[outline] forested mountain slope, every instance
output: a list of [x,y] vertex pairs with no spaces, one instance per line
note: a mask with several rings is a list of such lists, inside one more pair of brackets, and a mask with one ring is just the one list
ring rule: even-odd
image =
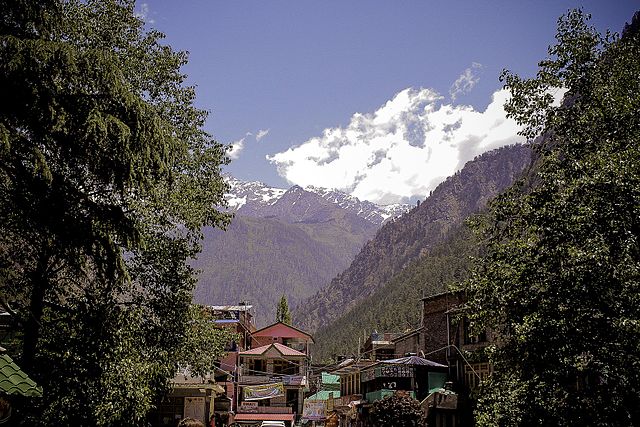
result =
[[[332,280],[330,284],[299,305],[293,314],[297,325],[306,330],[315,331],[325,327],[374,294],[404,268],[409,266],[417,259],[429,255],[439,243],[449,238],[451,230],[458,229],[468,216],[481,210],[491,198],[510,185],[530,162],[531,152],[529,146],[517,145],[505,147],[486,153],[467,163],[463,169],[439,185],[425,201],[406,214],[384,225],[372,240],[366,244],[348,268]],[[361,322],[354,317],[353,322]]]
[[393,332],[403,332],[420,326],[421,297],[436,294],[447,290],[448,286],[466,279],[471,267],[471,257],[477,256],[479,247],[472,233],[464,224],[451,230],[446,237],[432,248],[428,254],[413,261],[371,295],[364,298],[351,309],[327,325],[319,328],[314,335],[316,343],[313,347],[313,356],[316,361],[333,359],[337,355],[357,355],[357,343],[354,338],[370,334],[373,330]]
[[203,251],[191,265],[201,271],[194,297],[195,302],[214,305],[234,304],[245,300],[254,305],[258,326],[273,321],[277,302],[284,293],[287,297],[292,308],[302,300],[310,296],[348,266],[367,240],[373,237],[386,216],[399,213],[403,208],[397,205],[394,212],[388,212],[382,207],[336,192],[318,194],[318,191],[307,191],[297,186],[285,190],[272,188],[260,183],[231,180],[232,193],[228,195],[231,204],[236,210],[236,215],[227,231],[204,229]]

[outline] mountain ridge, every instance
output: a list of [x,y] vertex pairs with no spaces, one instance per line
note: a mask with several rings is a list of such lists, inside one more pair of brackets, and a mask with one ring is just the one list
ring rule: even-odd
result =
[[274,319],[276,305],[281,295],[286,295],[292,308],[309,296],[345,268],[366,242],[373,237],[383,222],[407,209],[402,206],[393,206],[390,210],[334,190],[314,188],[312,192],[296,185],[286,190],[270,187],[260,182],[244,182],[227,176],[231,189],[227,195],[229,206],[236,214],[227,231],[205,229],[201,252],[191,265],[200,271],[194,295],[194,302],[205,304],[235,304],[241,301],[248,301],[254,305],[256,322],[260,325],[268,323]]
[[531,151],[527,145],[512,145],[484,153],[468,163],[458,172],[441,183],[424,202],[402,216],[388,222],[380,228],[373,239],[367,242],[348,268],[332,279],[330,283],[302,303],[294,312],[294,318],[300,327],[313,332],[329,324],[356,306],[359,302],[373,294],[413,261],[428,254],[432,247],[443,241],[452,229],[459,227],[468,216],[483,209],[488,201],[513,182],[530,163]]

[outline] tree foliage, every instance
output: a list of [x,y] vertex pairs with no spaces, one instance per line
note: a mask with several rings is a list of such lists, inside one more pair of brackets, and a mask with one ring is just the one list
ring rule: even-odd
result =
[[286,296],[283,294],[278,304],[276,312],[276,322],[281,322],[290,325],[292,324],[292,317],[289,308]]
[[383,398],[374,402],[370,414],[370,419],[374,427],[387,427],[391,426],[398,427],[417,427],[425,425],[425,421],[424,414],[421,409],[419,401],[407,395],[394,394]]
[[[478,425],[638,425],[640,421],[640,298],[639,280],[640,262],[640,76],[640,35],[633,25],[619,38],[612,34],[600,35],[588,24],[589,16],[576,9],[559,19],[557,44],[549,48],[549,58],[542,61],[536,78],[525,79],[506,71],[502,78],[513,96],[506,110],[524,126],[523,134],[530,138],[538,137],[537,157],[526,179],[493,202],[490,214],[475,223],[488,252],[468,285],[469,305],[467,314],[478,328],[492,327],[498,338],[488,352],[495,372],[483,389],[477,407]],[[561,104],[555,105],[551,95],[560,88],[567,91]]]
[[202,130],[206,113],[194,107],[194,88],[185,85],[180,69],[186,62],[186,54],[161,44],[162,33],[144,30],[144,23],[134,15],[134,0],[50,0],[39,2],[19,0],[0,2],[0,135],[0,302],[21,326],[23,336],[22,367],[44,387],[45,396],[36,408],[24,408],[19,414],[27,425],[140,425],[158,393],[166,389],[168,378],[173,375],[178,351],[184,344],[191,294],[196,279],[187,261],[197,253],[202,225],[225,227],[230,217],[213,209],[222,204],[225,185],[220,176],[220,165],[228,161],[224,148]]

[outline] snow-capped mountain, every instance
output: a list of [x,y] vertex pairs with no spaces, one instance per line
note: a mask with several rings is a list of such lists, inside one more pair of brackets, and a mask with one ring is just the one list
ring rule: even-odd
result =
[[388,220],[396,218],[411,209],[411,205],[399,204],[381,206],[368,201],[362,201],[355,197],[337,190],[311,186],[304,188],[295,185],[289,189],[285,189],[270,187],[259,181],[242,181],[227,175],[227,180],[231,187],[226,196],[230,209],[244,215],[255,217],[274,216],[278,215],[274,210],[281,211],[284,207],[283,202],[286,198],[291,204],[299,203],[302,196],[306,201],[308,210],[307,215],[313,209],[315,204],[309,200],[315,195],[328,202],[376,225],[381,225]]
[[382,205],[378,205],[369,201],[362,201],[356,197],[347,194],[334,189],[330,189],[312,186],[307,186],[305,190],[318,194],[324,199],[335,204],[344,209],[346,209],[371,222],[382,225],[385,221],[398,217],[411,209],[411,205],[402,204]]

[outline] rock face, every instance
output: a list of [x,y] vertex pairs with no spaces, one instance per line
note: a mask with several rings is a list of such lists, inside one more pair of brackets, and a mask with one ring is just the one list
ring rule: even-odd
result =
[[444,241],[450,231],[459,227],[471,215],[483,209],[488,201],[513,183],[530,162],[531,155],[530,148],[521,145],[505,147],[486,153],[467,163],[463,169],[438,186],[426,200],[404,215],[388,222],[377,232],[375,238],[366,243],[349,267],[337,276],[325,287],[298,306],[294,313],[297,325],[306,330],[313,331],[326,326],[356,306],[361,301],[374,293],[412,262],[425,255],[436,245]]
[[286,295],[290,306],[294,308],[346,267],[367,241],[374,236],[382,223],[408,210],[408,206],[398,205],[389,208],[362,201],[337,191],[315,188],[310,191],[295,185],[287,190],[269,187],[259,182],[244,182],[229,177],[230,193],[226,196],[230,206],[236,215],[227,231],[204,229],[203,251],[193,263],[194,267],[201,271],[194,295],[195,302],[207,304],[235,304],[242,300],[250,301],[256,309],[257,324],[266,324],[274,319],[276,305],[282,295]]

